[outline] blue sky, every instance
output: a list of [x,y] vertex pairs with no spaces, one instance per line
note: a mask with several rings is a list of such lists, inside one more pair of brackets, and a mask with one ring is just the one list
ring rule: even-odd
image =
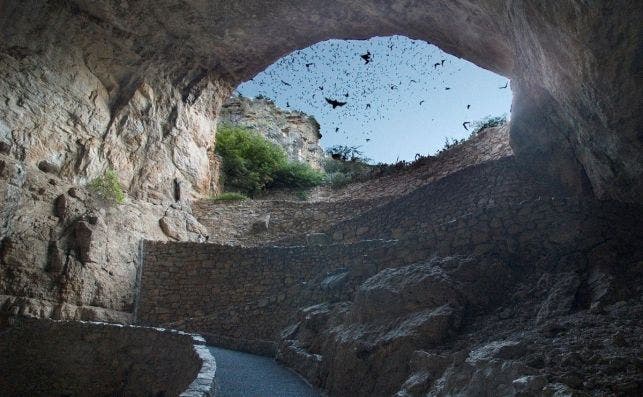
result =
[[[446,54],[437,47],[424,42],[400,36],[393,36],[366,40],[332,40],[321,42],[283,57],[251,80],[240,85],[236,90],[247,98],[262,95],[272,99],[282,108],[302,111],[314,116],[320,122],[322,135],[321,145],[325,148],[338,144],[359,147],[364,154],[375,162],[391,163],[397,160],[413,160],[416,154],[433,154],[443,147],[446,137],[461,139],[469,134],[461,124],[466,121],[473,122],[488,116],[509,115],[511,103],[511,88],[501,89],[507,83],[507,79],[459,58]],[[333,109],[324,98],[347,102],[344,106]],[[368,64],[361,56],[368,53],[370,57]]]

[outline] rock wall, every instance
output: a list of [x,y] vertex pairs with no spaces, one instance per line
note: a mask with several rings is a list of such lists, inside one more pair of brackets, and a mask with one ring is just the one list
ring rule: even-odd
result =
[[[601,242],[601,232],[606,226],[597,227],[590,214],[602,213],[601,203],[585,203],[570,199],[556,199],[546,198],[476,210],[438,222],[418,227],[399,240],[369,240],[345,244],[259,247],[223,246],[214,244],[145,242],[144,251],[145,259],[137,320],[144,324],[176,327],[235,338],[271,340],[292,314],[293,308],[301,307],[318,295],[301,295],[320,277],[336,273],[349,272],[352,278],[372,274],[384,268],[408,264],[437,255],[442,256],[464,254],[484,255],[502,252],[521,257],[536,257],[545,252],[554,253],[562,246],[579,247]],[[577,235],[582,231],[588,235]]]
[[319,169],[323,167],[324,152],[319,143],[321,137],[320,126],[314,118],[301,112],[284,110],[280,109],[270,99],[251,99],[243,97],[235,96],[229,98],[222,107],[219,119],[219,124],[225,123],[244,126],[257,132],[272,142],[284,148],[290,160],[309,164],[312,168]]
[[[205,73],[197,74],[186,72],[181,76],[165,76],[161,70],[138,76],[133,70],[128,76],[103,75],[100,63],[106,58],[114,62],[133,62],[127,56],[137,56],[107,48],[100,31],[90,31],[89,21],[65,9],[57,10],[51,4],[49,9],[41,10],[44,14],[51,13],[59,19],[47,29],[65,31],[64,37],[74,37],[69,41],[60,41],[53,31],[50,38],[36,37],[29,39],[11,35],[3,42],[0,69],[4,76],[0,81],[0,143],[10,155],[28,165],[39,165],[68,180],[81,184],[101,174],[108,168],[116,170],[120,180],[131,197],[157,203],[173,199],[173,179],[183,182],[185,198],[209,193],[212,176],[209,167],[208,151],[213,147],[217,113],[230,87]],[[7,13],[2,16],[22,19],[27,26],[26,15]]]
[[208,231],[195,220],[185,203],[157,204],[129,199],[120,206],[98,199],[92,191],[0,153],[0,198],[4,204],[0,207],[0,318],[7,315],[24,315],[60,319],[104,320],[125,323],[130,322],[137,283],[137,274],[140,263],[140,239],[205,241]]
[[[126,322],[131,318],[139,258],[139,242],[142,238],[159,239],[204,240],[207,233],[191,215],[188,203],[193,199],[208,194],[216,178],[212,175],[208,153],[212,148],[219,108],[232,87],[207,69],[178,64],[171,67],[160,61],[165,56],[152,54],[139,45],[144,39],[81,11],[73,2],[45,1],[28,6],[14,2],[0,3],[0,28],[2,32],[0,51],[0,193],[2,199],[0,235],[0,314],[20,314],[67,319],[97,319]],[[85,187],[90,180],[103,174],[108,169],[114,169],[129,199],[123,206],[111,206],[96,202]],[[158,49],[162,53],[177,53],[171,46]]]
[[506,396],[604,395],[635,396],[643,389],[637,363],[641,340],[637,318],[643,311],[636,279],[641,280],[641,267],[636,265],[641,251],[633,255],[631,250],[641,240],[592,242],[591,238],[577,250],[561,250],[533,256],[508,255],[499,248],[492,255],[438,256],[412,265],[385,269],[360,283],[352,298],[338,301],[326,297],[313,306],[302,308],[290,326],[284,330],[278,358],[333,395],[340,396],[391,396],[501,395]]
[[21,319],[12,325],[3,328],[0,343],[0,354],[3,364],[0,369],[0,393],[7,396],[30,395],[126,395],[211,396],[214,389],[215,362],[200,337],[179,332],[128,326],[117,326],[100,323],[72,322],[62,322],[28,319]]
[[204,244],[146,242],[144,248],[145,262],[142,275],[142,285],[137,311],[137,321],[143,324],[177,328],[187,330],[198,330],[206,336],[222,337],[235,340],[241,345],[259,341],[275,342],[278,333],[286,324],[297,308],[311,303],[311,297],[301,294],[307,284],[320,274],[343,268],[357,268],[360,264],[387,260],[392,265],[399,262],[398,253],[390,250],[392,242],[372,241],[346,245],[282,247],[241,247]]
[[194,215],[202,225],[208,228],[209,242],[224,244],[263,245],[284,239],[290,236],[301,236],[326,230],[335,224],[356,216],[372,208],[386,203],[386,199],[337,201],[327,202],[301,202],[281,200],[257,200],[227,203],[217,203],[205,200],[195,203],[193,207]]

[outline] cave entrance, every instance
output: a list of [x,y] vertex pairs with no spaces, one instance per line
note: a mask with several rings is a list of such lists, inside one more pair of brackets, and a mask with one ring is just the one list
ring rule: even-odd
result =
[[398,35],[360,40],[327,40],[293,52],[281,58],[253,78],[238,85],[235,95],[274,101],[276,106],[286,111],[300,111],[315,118],[320,123],[321,145],[326,149],[338,145],[356,149],[373,163],[394,163],[398,161],[412,161],[419,155],[433,155],[448,146],[468,138],[486,122],[501,123],[510,117],[512,94],[508,79],[445,52],[432,44]]

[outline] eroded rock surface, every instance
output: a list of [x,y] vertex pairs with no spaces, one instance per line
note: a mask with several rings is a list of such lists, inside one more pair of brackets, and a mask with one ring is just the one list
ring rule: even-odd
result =
[[[643,379],[640,374],[640,319],[643,309],[640,286],[633,286],[642,276],[640,263],[628,262],[609,270],[611,282],[597,290],[581,272],[587,268],[603,267],[605,258],[598,253],[609,249],[621,258],[633,258],[618,243],[606,242],[586,252],[589,264],[581,266],[578,253],[564,256],[558,266],[553,265],[553,255],[542,260],[535,271],[509,261],[499,260],[498,256],[437,258],[425,263],[383,270],[361,283],[350,301],[330,300],[301,310],[292,326],[283,331],[278,358],[334,396],[494,396],[614,395],[633,396],[643,390]],[[549,271],[540,273],[547,266]]]
[[[128,83],[127,93],[115,93],[120,83],[101,81],[85,63],[92,56],[55,45],[50,51],[40,48],[23,48],[20,53],[10,49],[2,54],[0,68],[8,77],[0,78],[0,91],[3,105],[0,110],[0,140],[11,147],[10,154],[29,165],[36,165],[45,172],[78,182],[85,182],[101,174],[108,168],[114,169],[131,197],[157,203],[173,197],[172,180],[176,178],[185,182],[185,197],[208,193],[213,178],[210,172],[208,151],[213,146],[217,112],[226,89],[220,84],[201,75],[202,86],[198,96],[184,99],[178,87],[167,77],[130,77],[137,80]],[[106,56],[99,47],[97,56]]]
[[[281,352],[285,361],[297,368],[302,355],[307,366],[310,354],[317,354],[321,359],[313,374],[308,373],[312,369],[304,367],[303,372],[326,387],[332,395],[391,395],[395,387],[403,382],[406,377],[409,357],[418,346],[431,347],[442,344],[459,330],[466,312],[478,309],[481,303],[495,302],[502,297],[512,273],[503,265],[483,258],[476,263],[469,259],[453,257],[434,260],[426,263],[383,270],[362,283],[355,294],[352,303],[342,302],[303,309],[297,326],[286,331]],[[495,289],[482,292],[487,286],[492,285],[491,278],[495,278]],[[498,279],[499,273],[504,278]]]
[[[0,155],[0,194],[3,204],[0,210],[0,233],[2,237],[0,253],[0,312],[4,315],[22,315],[63,319],[84,319],[128,322],[131,318],[137,285],[136,276],[141,262],[139,245],[141,239],[203,241],[207,238],[207,231],[190,214],[189,209],[175,204],[159,205],[131,199],[122,205],[109,204],[93,197],[91,191],[4,155]],[[173,225],[175,235],[168,235],[159,225],[164,219]]]

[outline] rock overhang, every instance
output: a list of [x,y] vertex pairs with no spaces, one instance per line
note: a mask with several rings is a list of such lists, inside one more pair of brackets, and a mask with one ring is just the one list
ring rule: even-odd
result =
[[[576,191],[591,190],[598,197],[637,202],[643,197],[640,127],[642,118],[635,105],[641,101],[639,72],[641,39],[639,22],[643,7],[639,2],[604,4],[508,2],[489,0],[472,3],[468,1],[326,1],[208,1],[190,0],[179,3],[169,0],[132,2],[71,0],[46,2],[36,7],[28,7],[17,2],[4,2],[0,19],[7,46],[37,47],[48,41],[53,46],[68,46],[80,52],[88,67],[108,89],[111,103],[118,102],[136,82],[166,77],[186,92],[199,90],[198,82],[204,79],[224,81],[233,86],[253,76],[286,53],[329,38],[358,39],[397,34],[428,41],[451,53],[511,79],[515,95],[511,143],[517,155],[537,171],[557,175]],[[41,30],[29,30],[27,26],[39,26]],[[41,43],[29,42],[37,37]]]

